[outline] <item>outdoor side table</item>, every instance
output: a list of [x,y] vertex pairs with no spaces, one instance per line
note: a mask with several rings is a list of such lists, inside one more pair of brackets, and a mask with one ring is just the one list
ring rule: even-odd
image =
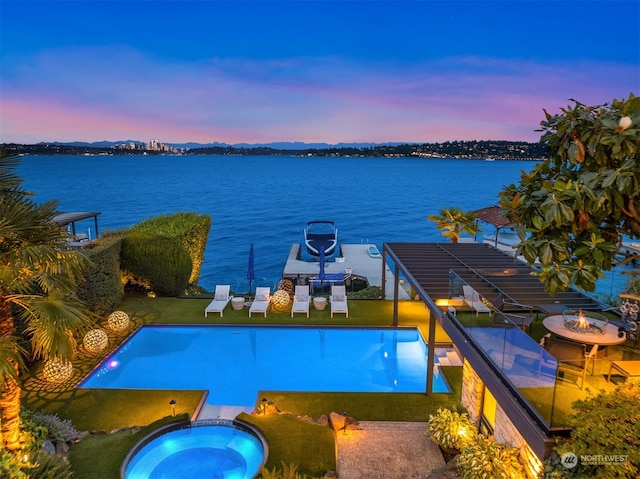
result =
[[320,310],[320,311],[325,309],[327,304],[327,299],[323,297],[314,297],[313,300],[314,307],[316,310]]
[[244,306],[245,301],[245,297],[233,297],[231,300],[232,308],[235,310],[242,310]]

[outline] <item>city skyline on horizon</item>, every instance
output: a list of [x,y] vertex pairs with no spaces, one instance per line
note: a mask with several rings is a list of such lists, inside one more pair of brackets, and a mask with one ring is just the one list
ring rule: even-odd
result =
[[640,1],[479,1],[338,1],[230,2],[208,1],[162,2],[149,9],[150,1],[96,1],[90,2],[1,0],[0,142],[25,144],[118,141],[133,138],[162,138],[164,143],[238,144],[295,143],[436,143],[448,141],[539,141],[544,108],[553,114],[572,104],[571,99],[593,106],[640,92],[640,22],[629,22],[616,32],[594,30],[604,11],[623,19],[640,18]]

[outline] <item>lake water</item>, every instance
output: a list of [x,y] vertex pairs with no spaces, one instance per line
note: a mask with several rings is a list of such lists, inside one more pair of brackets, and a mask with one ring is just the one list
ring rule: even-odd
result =
[[[60,211],[100,211],[99,226],[101,231],[127,228],[150,217],[182,211],[211,214],[212,225],[201,273],[200,285],[212,291],[217,283],[230,284],[233,291],[247,291],[246,269],[250,244],[254,243],[256,280],[252,286],[274,286],[280,278],[291,244],[303,242],[303,229],[308,221],[322,219],[334,221],[338,227],[340,243],[375,243],[380,249],[383,242],[412,241],[445,241],[427,216],[446,206],[472,210],[496,204],[503,185],[519,182],[521,170],[530,171],[536,164],[531,161],[491,161],[452,159],[253,156],[27,156],[22,159],[18,170],[26,190],[34,192],[36,202],[58,199]],[[78,230],[95,238],[93,219],[78,224]],[[602,284],[606,293],[611,288],[609,279]],[[484,233],[493,233],[491,225]]]

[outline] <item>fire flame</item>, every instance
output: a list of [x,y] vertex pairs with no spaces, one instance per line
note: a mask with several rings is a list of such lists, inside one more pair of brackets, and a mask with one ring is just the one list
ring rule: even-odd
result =
[[579,328],[588,328],[590,325],[588,321],[585,317],[582,311],[582,310],[579,311],[578,320],[578,324]]

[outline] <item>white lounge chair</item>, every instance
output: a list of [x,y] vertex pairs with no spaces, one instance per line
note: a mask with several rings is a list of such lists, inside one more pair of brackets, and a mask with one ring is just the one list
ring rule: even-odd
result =
[[348,319],[348,309],[346,293],[345,287],[343,284],[342,286],[332,285],[331,290],[330,305],[331,303],[331,317],[333,317],[334,313],[345,313]]
[[204,313],[206,318],[208,313],[220,313],[221,318],[223,316],[223,312],[226,306],[227,306],[231,299],[229,295],[230,289],[230,285],[217,285],[215,291],[214,298],[211,302],[205,309]]
[[252,313],[263,313],[266,318],[268,308],[270,301],[270,287],[257,287],[254,300],[251,305],[249,309],[249,317],[251,317]]
[[309,317],[310,300],[309,293],[309,285],[296,285],[294,299],[291,311],[291,317],[293,317],[294,313],[302,313]]
[[464,300],[466,304],[470,307],[475,311],[477,316],[481,312],[487,312],[490,316],[492,312],[491,308],[481,301],[479,293],[472,287],[468,285],[463,285]]

